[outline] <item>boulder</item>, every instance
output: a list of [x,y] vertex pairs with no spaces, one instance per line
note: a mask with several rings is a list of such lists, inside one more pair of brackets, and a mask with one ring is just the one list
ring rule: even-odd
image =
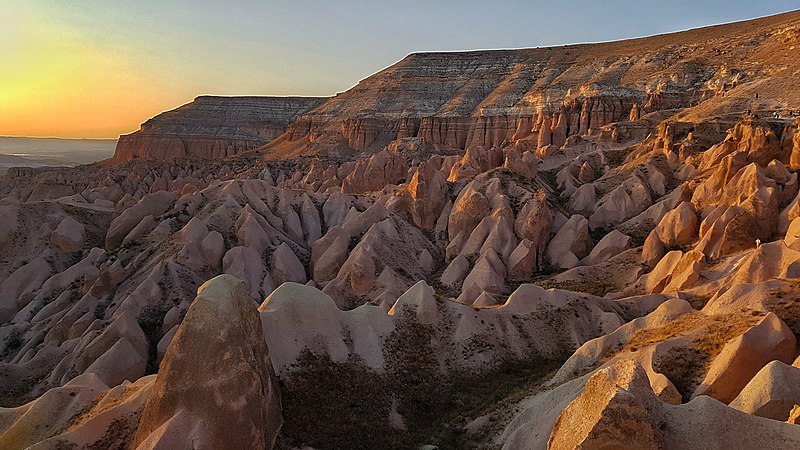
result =
[[284,242],[279,245],[272,254],[271,263],[271,268],[270,272],[273,280],[277,285],[287,282],[294,282],[303,284],[307,282],[305,269],[303,265],[289,246]]
[[538,266],[537,250],[531,241],[527,239],[523,239],[511,254],[508,259],[508,278],[512,281],[521,281],[531,279]]
[[343,277],[348,278],[352,289],[358,294],[364,294],[370,290],[374,285],[377,277],[375,261],[376,257],[371,249],[369,245],[357,245],[351,253],[339,271]]
[[329,228],[343,223],[349,211],[354,198],[336,191],[335,193],[331,194],[325,202],[322,209],[324,222]]
[[684,254],[679,250],[675,250],[665,254],[654,267],[652,271],[641,277],[637,283],[642,285],[646,294],[662,292],[664,288],[669,282],[673,271]]
[[238,246],[232,248],[226,252],[222,262],[222,267],[223,273],[231,275],[244,281],[248,289],[252,294],[255,299],[261,299],[260,291],[264,277],[265,268],[261,255],[251,248],[247,247]]
[[656,267],[667,252],[664,244],[661,240],[657,231],[653,229],[646,238],[642,248],[641,263],[649,267]]
[[588,161],[584,161],[584,163],[580,167],[579,172],[577,178],[581,183],[589,183],[595,180],[595,173],[594,168],[590,165]]
[[[624,359],[596,372],[581,388],[578,380],[559,387],[548,397],[542,399],[544,408],[558,406],[565,396],[569,400],[570,390],[580,389],[580,393],[559,415],[549,435],[547,449],[632,449],[733,448],[751,449],[762,448],[794,448],[800,445],[800,429],[792,425],[743,413],[707,396],[701,396],[686,404],[668,405],[660,401],[651,390],[646,371],[636,362]],[[515,447],[507,445],[503,448],[544,448],[543,436],[530,433],[513,436],[515,443],[525,442],[526,447]],[[539,425],[534,423],[524,425]]]
[[534,271],[541,270],[544,266],[544,259],[551,235],[555,216],[552,209],[548,203],[545,195],[543,191],[538,191],[533,197],[526,202],[517,216],[514,226],[515,232],[519,237],[530,241],[530,250],[534,252],[531,256],[533,263],[532,267]]
[[547,248],[547,254],[551,264],[556,267],[565,269],[569,269],[578,265],[580,259],[586,257],[589,252],[590,246],[590,237],[589,233],[588,220],[581,215],[575,214],[562,226],[550,241]]
[[157,217],[168,211],[172,206],[177,197],[175,193],[164,191],[159,191],[144,196],[137,203],[126,210],[111,222],[106,236],[105,245],[106,249],[110,249],[120,244],[129,232],[141,222],[146,216],[150,215]]
[[403,313],[408,312],[414,315],[419,323],[426,325],[432,325],[436,322],[438,315],[438,310],[433,288],[431,288],[424,280],[418,282],[401,296],[397,300],[388,313],[391,316],[396,316]]
[[525,151],[521,155],[518,150],[514,148],[509,148],[504,151],[505,158],[503,168],[507,169],[524,178],[534,178],[538,171],[538,159],[534,154],[529,151]]
[[478,254],[488,249],[492,249],[505,261],[516,246],[517,240],[514,233],[512,220],[509,218],[510,214],[504,214],[503,210],[497,210],[492,214],[487,216],[475,227],[470,235],[463,243],[460,250],[460,254],[469,255]]
[[791,249],[800,251],[800,217],[792,220],[786,233],[784,239],[784,244]]
[[589,225],[592,230],[617,225],[645,210],[650,205],[643,202],[639,202],[635,194],[643,188],[639,185],[639,190],[630,192],[623,186],[619,186],[602,198],[594,212],[589,218]]
[[444,284],[450,286],[455,286],[462,281],[469,271],[470,265],[466,257],[462,255],[459,255],[454,258],[443,272],[439,280]]
[[613,230],[604,236],[594,247],[588,255],[579,263],[582,265],[590,265],[599,264],[604,262],[628,249],[631,241],[631,239],[628,235],[624,234],[617,230]]
[[389,211],[380,203],[375,203],[363,212],[351,215],[349,213],[342,226],[351,236],[357,236],[366,232],[371,226],[388,218],[389,216]]
[[270,226],[266,220],[248,204],[242,210],[240,215],[235,224],[237,240],[240,246],[250,248],[259,254],[263,254],[271,244],[270,238],[266,231]]
[[693,393],[692,398],[702,395],[708,395],[724,403],[731,403],[753,377],[768,363],[775,360],[791,363],[795,355],[796,347],[796,339],[790,328],[778,317],[772,313],[768,313],[759,323],[741,335],[728,342],[712,363],[702,382]]
[[243,282],[229,275],[220,275],[200,286],[196,299],[192,303],[163,360],[149,399],[142,413],[132,447],[143,450],[161,448],[188,449],[246,448],[273,449],[282,423],[280,398],[259,316]]
[[767,364],[751,379],[735,399],[731,402],[730,406],[746,413],[782,421],[787,421],[794,406],[800,402],[800,369],[776,360]]
[[314,242],[322,236],[321,230],[322,230],[320,215],[315,204],[309,197],[305,197],[301,209],[301,215],[300,215],[304,236],[307,238],[305,242],[308,247],[312,246]]
[[651,389],[647,375],[640,365],[630,360],[622,360],[598,372],[587,381],[582,393],[568,405],[559,416],[552,430],[547,445],[548,449],[592,449],[611,448],[623,450],[646,449],[666,449],[666,431],[659,425],[663,421],[658,401]]
[[215,268],[219,268],[222,263],[222,259],[225,253],[224,237],[216,230],[211,232],[202,240],[201,249],[205,263]]
[[407,205],[407,209],[410,213],[414,224],[423,229],[430,230],[434,228],[439,217],[448,200],[448,188],[447,181],[431,162],[425,162],[418,167],[411,179],[396,195],[404,199]]
[[328,281],[334,278],[347,258],[351,236],[345,229],[340,226],[335,226],[329,229],[327,233],[313,244],[311,260],[314,281],[317,283]]
[[417,258],[417,262],[420,268],[425,274],[429,274],[435,269],[436,263],[432,255],[427,249],[423,249],[420,253]]
[[665,214],[655,229],[661,242],[669,248],[677,247],[685,245],[691,242],[696,237],[698,221],[696,212],[691,202],[682,202],[674,209]]
[[584,184],[577,188],[570,197],[567,205],[569,209],[578,213],[586,215],[590,215],[594,212],[597,205],[596,191],[593,184]]
[[484,291],[473,301],[472,306],[478,308],[486,308],[490,307],[497,306],[499,303],[492,293]]
[[760,234],[756,220],[751,213],[738,206],[721,205],[712,210],[701,223],[700,230],[700,239],[695,247],[711,259],[715,259],[733,254],[746,249],[750,249],[755,246],[754,242]]
[[51,242],[66,252],[75,252],[82,249],[85,241],[85,226],[70,216],[66,216],[59,224],[55,230],[51,234]]
[[667,284],[661,291],[667,293],[675,292],[688,289],[697,284],[700,280],[701,271],[704,266],[704,257],[703,253],[696,250],[691,250],[683,255],[676,265],[673,268],[669,276]]
[[74,367],[79,372],[88,372],[95,373],[103,382],[111,387],[115,386],[126,380],[134,381],[145,374],[149,354],[147,338],[133,313],[129,311],[124,311],[115,318],[111,324],[83,348],[79,347],[73,350],[75,360]]
[[147,361],[146,357],[141,354],[127,338],[122,337],[110,348],[98,358],[86,369],[85,373],[95,373],[106,385],[111,387],[119,385],[125,381],[134,382],[146,373]]
[[466,304],[472,304],[483,292],[496,293],[502,293],[505,289],[505,280],[506,272],[505,267],[496,253],[490,249],[483,253],[478,259],[469,274],[465,277],[462,288],[461,294],[456,301]]
[[461,160],[455,163],[452,167],[447,181],[456,182],[461,180],[472,179],[481,173],[486,171],[495,166],[492,162],[491,153],[481,146],[472,146],[467,148],[464,155]]
[[10,320],[19,310],[27,305],[33,298],[29,294],[40,288],[46,280],[50,277],[52,270],[50,266],[41,256],[22,266],[0,283],[0,323]]
[[456,200],[450,213],[448,220],[448,235],[451,240],[460,234],[468,236],[481,220],[490,213],[490,207],[487,198],[481,193],[476,190],[476,182],[472,182],[463,188]]

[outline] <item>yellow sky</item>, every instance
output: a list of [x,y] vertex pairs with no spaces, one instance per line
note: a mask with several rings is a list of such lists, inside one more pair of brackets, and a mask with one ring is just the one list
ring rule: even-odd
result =
[[0,135],[80,137],[96,138],[113,137],[136,130],[141,122],[158,112],[175,106],[188,100],[167,89],[157,78],[105,48],[88,44],[65,28],[32,20],[24,15],[0,11],[0,89]]

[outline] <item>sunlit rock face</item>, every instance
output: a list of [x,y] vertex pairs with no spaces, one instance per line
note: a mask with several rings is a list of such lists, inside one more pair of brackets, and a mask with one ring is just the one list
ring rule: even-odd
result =
[[[285,138],[270,144],[274,159],[297,153],[318,154],[356,152],[381,149],[388,141],[412,137],[451,148],[497,147],[509,142],[529,142],[538,149],[568,145],[577,137],[600,132],[601,128],[615,122],[630,121],[630,125],[606,136],[616,138],[645,137],[648,115],[661,111],[692,107],[710,99],[715,99],[701,115],[725,109],[734,101],[723,96],[724,90],[739,82],[743,75],[738,68],[741,48],[724,54],[714,52],[710,44],[727,33],[720,29],[685,33],[678,38],[658,37],[615,43],[550,48],[450,53],[414,53],[395,64],[363,80],[355,87],[328,100],[320,106],[303,114],[291,125]],[[761,77],[775,62],[759,55],[753,62],[750,76]],[[773,42],[762,44],[778,46],[777,34]]]
[[280,397],[269,360],[269,351],[263,336],[255,305],[251,300],[243,282],[228,274],[213,278],[201,286],[166,354],[139,423],[133,447],[140,449],[177,448],[196,449],[237,448],[273,448],[282,423]]
[[283,133],[288,125],[300,114],[320,104],[324,99],[313,97],[228,97],[200,96],[192,102],[175,109],[160,114],[144,122],[138,131],[127,135],[120,136],[112,162],[118,163],[138,159],[153,159],[164,160],[184,156],[196,156],[206,159],[222,158],[259,147]]

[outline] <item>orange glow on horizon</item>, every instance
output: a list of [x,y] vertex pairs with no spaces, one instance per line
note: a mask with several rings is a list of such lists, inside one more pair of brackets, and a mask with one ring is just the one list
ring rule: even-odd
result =
[[115,138],[119,135],[135,131],[144,120],[160,112],[191,100],[177,93],[156,77],[108,49],[81,41],[67,30],[18,17],[11,18],[0,12],[0,60],[4,61],[0,69],[0,135],[102,138]]

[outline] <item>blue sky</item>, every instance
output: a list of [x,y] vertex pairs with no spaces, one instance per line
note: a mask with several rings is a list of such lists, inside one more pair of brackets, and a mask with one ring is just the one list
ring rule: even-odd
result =
[[[26,89],[40,93],[41,85],[61,87],[91,94],[97,103],[132,105],[132,113],[115,128],[75,131],[75,135],[112,135],[133,125],[133,115],[151,115],[201,94],[331,95],[353,86],[357,81],[416,51],[530,47],[623,39],[757,17],[800,8],[800,0],[749,1],[651,0],[627,1],[416,1],[244,1],[109,0],[105,1],[5,0],[0,8],[0,58],[12,62],[0,68],[0,82],[10,78],[30,81],[69,66],[71,71]],[[0,135],[14,131],[2,128],[3,112],[0,108]],[[50,104],[70,101],[48,95]],[[28,110],[19,106],[12,112],[17,116]],[[136,116],[136,124],[147,118]]]

